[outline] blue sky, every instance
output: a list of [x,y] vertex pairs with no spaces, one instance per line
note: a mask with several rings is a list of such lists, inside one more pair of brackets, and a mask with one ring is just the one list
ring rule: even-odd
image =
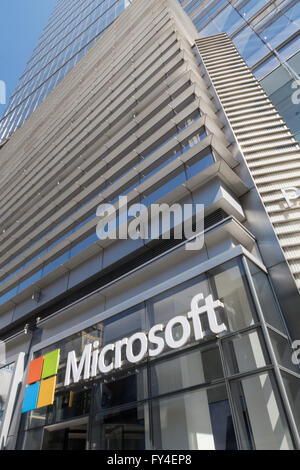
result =
[[[6,85],[6,93],[7,103],[17,84],[19,78],[24,71],[27,62],[31,56],[41,34],[58,0],[1,0],[0,21],[0,80],[4,81]],[[7,106],[0,104],[0,118]]]

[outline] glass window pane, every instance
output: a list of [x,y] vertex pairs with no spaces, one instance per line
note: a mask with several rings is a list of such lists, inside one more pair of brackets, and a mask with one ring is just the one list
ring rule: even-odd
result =
[[300,370],[298,366],[294,365],[292,361],[292,357],[293,351],[287,339],[286,339],[273,331],[269,329],[269,333],[275,355],[279,364],[280,365],[297,373],[300,373]]
[[[280,49],[279,54],[281,59],[284,60],[285,60],[298,52],[300,48],[300,36],[298,36],[292,40],[282,48]],[[298,64],[299,62],[299,56],[298,58]]]
[[232,39],[235,45],[247,63],[249,67],[254,65],[261,59],[269,53],[270,51],[263,43],[256,33],[252,31],[252,29],[248,26]]
[[121,411],[108,413],[101,416],[97,413],[93,418],[92,437],[92,441],[91,445],[92,449],[113,450],[127,450],[136,451],[143,450],[150,447],[148,405],[143,405]]
[[41,450],[43,432],[43,428],[37,428],[39,429],[34,429],[21,434],[20,437],[19,442],[17,445],[17,449],[22,450]]
[[286,334],[286,330],[282,319],[281,314],[275,301],[274,295],[269,282],[267,275],[263,272],[255,265],[249,261],[247,261],[252,277],[263,314],[266,322],[273,326],[273,327]]
[[197,294],[201,293],[205,296],[209,295],[209,287],[208,282],[205,276],[201,276],[173,289],[172,289],[150,301],[149,301],[147,310],[148,316],[149,327],[160,323],[164,324],[177,315],[186,315],[190,310],[192,298]]
[[151,383],[152,395],[158,395],[180,390],[200,384],[204,383],[208,383],[214,380],[222,378],[224,375],[219,350],[217,346],[213,345],[204,349],[198,349],[189,353],[161,362],[151,367]]
[[267,0],[251,0],[246,2],[246,5],[243,1],[243,6],[239,9],[241,13],[245,19],[249,19],[264,6],[267,2]]
[[[234,402],[237,410],[240,427],[242,432],[242,425],[247,419],[247,424],[244,428],[244,437],[243,435],[244,448],[252,448],[252,444],[255,450],[289,450],[293,449],[293,445],[283,409],[279,399],[277,388],[274,379],[272,375],[268,373],[264,373],[249,377],[232,383],[232,390]],[[249,443],[249,437],[249,428],[253,444]]]
[[199,390],[193,392],[180,394],[176,396],[154,401],[152,407],[154,444],[155,449],[182,450],[236,450],[237,446],[230,408],[225,386],[220,386],[212,388]]
[[215,297],[224,303],[223,321],[228,325],[229,331],[236,331],[254,324],[257,320],[251,295],[248,286],[245,274],[237,262],[234,261],[216,269],[211,272],[210,280],[216,292]]
[[255,330],[253,331],[224,340],[223,339],[224,352],[228,373],[231,374],[241,373],[257,369],[257,368],[264,367],[269,361],[263,345],[263,340],[259,330]]
[[94,388],[94,400],[98,410],[131,403],[145,399],[148,395],[147,386],[147,378],[146,369],[139,368],[137,372],[126,376],[126,374],[120,377],[118,376],[117,380],[106,380],[103,382],[96,384]]
[[56,423],[62,421],[74,418],[74,417],[83,416],[89,413],[90,409],[91,397],[91,390],[83,388],[79,390],[68,390],[64,392],[56,394],[55,398],[54,405],[49,407],[48,418],[48,424]]
[[28,413],[23,413],[22,416],[21,425],[21,429],[24,430],[32,429],[43,426],[46,424],[47,412],[47,407],[44,407],[40,409],[37,409]]
[[262,31],[261,34],[263,38],[273,49],[283,42],[294,33],[298,31],[299,27],[293,22],[286,16],[286,14],[277,19],[277,20],[272,22],[272,24]]
[[272,56],[255,69],[253,72],[256,78],[259,80],[261,79],[274,70],[280,63],[278,59],[274,56]]
[[193,19],[193,21],[197,29],[203,24],[226,3],[226,0],[220,0],[218,1],[211,1],[207,3],[202,7],[200,11]]
[[285,387],[293,414],[296,424],[298,428],[298,432],[300,433],[300,377],[296,377],[292,375],[282,371],[281,373]]
[[227,32],[228,35],[232,34],[232,33],[240,27],[244,22],[243,18],[240,15],[231,5],[228,5],[225,9],[214,18],[213,22],[217,27],[220,33],[221,32]]

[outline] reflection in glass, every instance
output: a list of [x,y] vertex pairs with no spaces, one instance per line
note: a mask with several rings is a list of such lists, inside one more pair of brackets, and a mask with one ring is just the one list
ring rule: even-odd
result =
[[263,345],[263,341],[259,330],[254,330],[250,332],[238,335],[223,341],[226,363],[229,374],[233,374],[245,372],[253,370],[257,368],[264,367],[268,361],[266,358],[267,356],[265,349]]
[[254,65],[261,59],[269,53],[269,50],[264,44],[259,37],[251,28],[247,26],[238,34],[233,38],[233,42],[247,63],[249,67]]
[[[244,21],[240,14],[229,4],[226,8],[225,8],[209,23],[207,27],[204,27],[201,31],[201,36],[204,35],[216,34],[220,33],[225,32],[229,35],[231,34],[241,26],[243,25]],[[212,28],[213,25],[214,31]]]
[[298,428],[298,432],[300,433],[300,375],[297,377],[288,373],[281,371],[281,373],[285,387],[286,391],[293,414],[296,424]]
[[149,429],[148,406],[142,405],[121,411],[106,413],[101,417],[96,415],[93,423],[92,436],[92,449],[115,450],[128,450],[137,451],[149,448]]
[[17,445],[17,449],[22,450],[40,450],[41,448],[43,432],[43,428],[41,427],[42,428],[33,429],[20,434],[19,439],[19,441]]
[[202,293],[206,296],[209,295],[209,285],[204,275],[195,279],[189,281],[178,287],[171,289],[165,293],[155,298],[149,302],[147,310],[148,315],[149,327],[159,323],[166,324],[169,320],[178,315],[185,315],[190,309],[192,298],[197,294]]
[[230,331],[236,331],[252,325],[256,322],[256,315],[246,278],[242,268],[235,262],[230,262],[223,266],[218,268],[211,272],[211,283],[215,286],[216,296],[224,305],[224,318],[221,319],[228,325]]
[[95,384],[94,391],[94,406],[98,410],[109,408],[143,400],[143,399],[147,398],[147,375],[145,369],[140,368],[135,374],[131,374],[125,377],[121,377],[116,380],[105,381],[100,383]]
[[3,418],[6,404],[10,387],[11,382],[13,375],[15,366],[13,362],[12,364],[0,368],[0,428]]
[[194,392],[186,393],[160,400],[154,401],[152,408],[154,432],[154,443],[155,449],[183,450],[233,450],[237,449],[237,445],[230,408],[225,386],[221,386],[213,388],[199,390]]
[[204,383],[208,383],[212,381],[223,377],[223,370],[219,350],[215,345],[203,350],[196,350],[159,363],[151,367],[151,389],[154,396],[180,390],[200,384]]
[[[288,450],[293,449],[293,445],[282,406],[279,399],[276,385],[272,375],[266,372],[261,374],[248,377],[236,382],[232,383],[232,390],[234,402],[238,412],[240,427],[242,429],[241,423],[244,423],[243,448],[249,448],[249,428],[253,441],[253,448],[256,450]],[[246,414],[243,408],[243,403],[246,408]],[[246,417],[247,423],[243,422]]]
[[49,407],[48,418],[48,424],[56,423],[59,422],[88,414],[90,410],[91,394],[91,390],[84,387],[82,389],[74,391],[70,390],[56,394],[55,401],[53,406]]
[[[300,6],[299,2],[297,8],[293,7],[284,14],[283,14],[281,10],[281,16],[277,19],[270,25],[261,32],[261,34],[264,39],[273,49],[283,42],[294,33],[295,33],[300,29],[296,22],[300,17]],[[260,30],[260,26],[258,24],[257,28]]]
[[255,265],[249,261],[247,261],[252,277],[255,287],[256,291],[265,320],[268,323],[280,331],[286,334],[286,330],[278,307],[273,294],[267,275],[263,272]]
[[280,335],[274,332],[273,330],[269,329],[269,333],[272,344],[277,361],[280,365],[286,368],[291,370],[296,373],[300,374],[300,369],[298,365],[293,364],[292,359],[293,350],[290,344],[287,339]]

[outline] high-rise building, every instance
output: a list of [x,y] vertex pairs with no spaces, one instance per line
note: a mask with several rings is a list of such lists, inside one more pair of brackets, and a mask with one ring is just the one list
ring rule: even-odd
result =
[[292,99],[295,89],[300,87],[300,4],[299,0],[270,1],[266,0],[180,0],[181,4],[194,23],[200,37],[205,37],[226,32],[240,53],[255,76],[259,81],[289,127],[297,138],[300,142],[300,102],[296,107]]
[[[299,372],[300,250],[299,222],[300,178],[300,146],[264,81],[257,74],[257,62],[249,62],[251,46],[242,50],[235,38],[234,14],[228,15],[228,7],[240,12],[239,32],[253,24],[256,13],[267,15],[275,1],[264,10],[264,2],[180,2],[173,0],[135,0],[129,5],[117,1],[113,13],[97,33],[98,39],[36,108],[0,149],[1,175],[0,244],[0,447],[8,449],[104,449],[108,450],[175,449],[300,449],[300,376]],[[68,6],[69,18],[73,3],[59,2],[43,36],[46,40]],[[201,31],[202,25],[217,25],[218,29]],[[261,61],[272,56],[257,52]],[[227,21],[219,23],[220,8]],[[278,68],[289,69],[289,59]],[[163,214],[157,218],[157,203]]]
[[0,122],[0,142],[4,140],[23,124],[23,123],[61,81],[73,67],[84,55],[109,26],[122,12],[130,2],[129,0],[58,0],[57,5],[20,79],[16,89],[10,99],[9,105]]

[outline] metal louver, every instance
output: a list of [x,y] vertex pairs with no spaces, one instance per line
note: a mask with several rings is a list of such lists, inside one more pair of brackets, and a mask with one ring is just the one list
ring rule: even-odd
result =
[[220,34],[196,40],[196,45],[204,65],[230,123],[258,190],[295,279],[298,289],[300,289],[300,203],[289,207],[281,190],[293,187],[300,187],[300,146],[276,109],[226,33]]

